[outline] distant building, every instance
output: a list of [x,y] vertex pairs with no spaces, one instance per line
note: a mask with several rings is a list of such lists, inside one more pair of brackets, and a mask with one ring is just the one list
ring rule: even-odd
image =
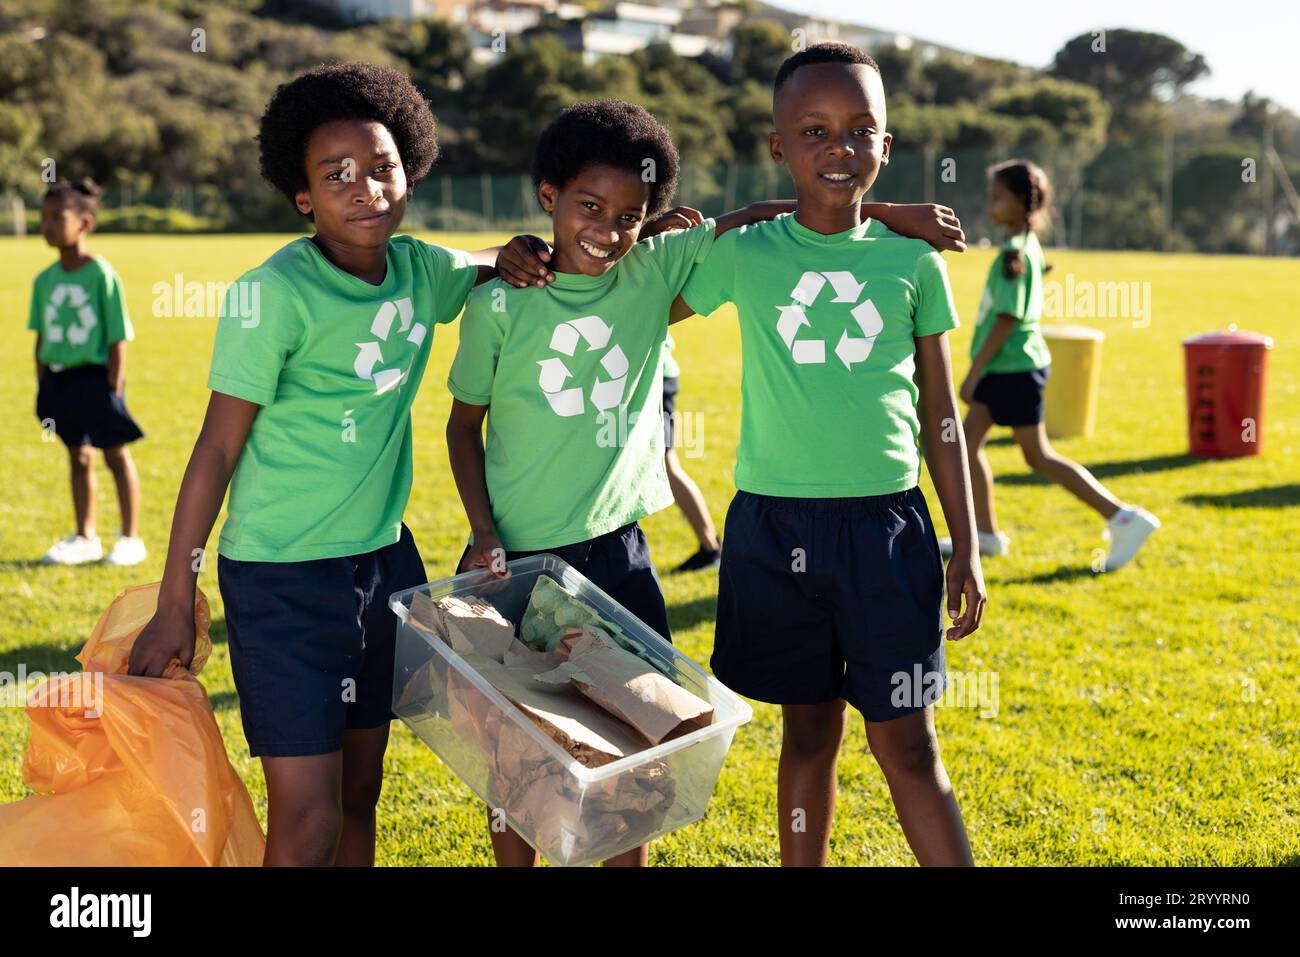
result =
[[588,62],[607,55],[627,55],[652,45],[667,44],[680,56],[695,57],[709,53],[728,59],[732,54],[731,33],[745,18],[761,18],[776,21],[808,45],[833,39],[873,51],[891,45],[916,48],[922,59],[929,59],[946,49],[895,33],[808,16],[761,3],[744,6],[732,0],[642,0],[638,2],[613,2],[594,13],[581,4],[552,0],[314,0],[355,21],[430,18],[439,19],[463,26],[469,32],[475,59],[486,63],[498,54],[509,37],[517,37],[547,21],[563,21],[556,34]]
[[666,44],[681,56],[696,57],[706,52],[722,53],[726,45],[723,38],[681,30],[682,11],[673,6],[626,2],[616,2],[604,9],[568,23],[555,34],[570,47],[581,54],[587,63],[605,55],[628,55],[653,45]]
[[413,19],[428,18],[453,19],[451,6],[472,7],[472,0],[459,0],[454,4],[441,0],[329,0],[322,2],[318,1],[323,6],[331,6],[345,18],[359,22],[376,21],[392,18],[408,21]]

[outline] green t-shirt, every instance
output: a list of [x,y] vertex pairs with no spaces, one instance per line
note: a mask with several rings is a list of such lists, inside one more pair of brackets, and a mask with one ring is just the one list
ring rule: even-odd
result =
[[237,560],[288,562],[360,554],[397,542],[412,480],[412,437],[409,411],[430,353],[433,325],[454,320],[478,274],[468,255],[399,235],[388,242],[386,279],[377,287],[333,266],[308,237],[295,240],[237,281],[227,292],[214,345],[208,388],[261,405],[231,482],[227,519],[218,541],[221,554]]
[[873,220],[834,235],[822,235],[800,225],[791,213],[723,234],[691,276],[682,295],[695,311],[707,315],[729,300],[737,305],[742,339],[742,415],[735,478],[736,487],[753,493],[792,497],[843,497],[877,495],[906,490],[918,484],[919,470],[915,337],[934,335],[955,327],[958,322],[943,259],[924,241],[903,238]]
[[[986,373],[1006,373],[1030,371],[1050,365],[1051,356],[1040,326],[1044,301],[1043,279],[1044,255],[1035,233],[1029,232],[1015,235],[1003,246],[991,265],[980,303],[971,346],[971,359],[976,356],[996,322],[996,315],[1006,314],[1018,317],[1020,321],[986,369]],[[1006,250],[1021,250],[1026,269],[1020,277],[1009,278],[1004,274],[1003,257]]]
[[715,232],[712,219],[694,228],[666,233],[636,244],[614,267],[600,277],[558,273],[549,287],[518,289],[498,280],[478,288],[470,297],[460,328],[460,343],[447,380],[451,393],[464,403],[488,407],[485,461],[487,484],[497,531],[506,550],[539,550],[585,541],[673,504],[664,465],[661,362],[669,312],[693,265],[708,252]]
[[663,352],[663,377],[667,379],[672,378],[678,378],[680,375],[680,367],[673,355],[673,350],[675,347],[675,342],[669,332],[665,340]]
[[35,278],[27,328],[42,335],[38,359],[55,370],[90,364],[107,364],[109,347],[115,342],[134,339],[133,328],[128,314],[121,281],[111,265],[102,256],[95,256],[92,261],[68,273],[56,261]]

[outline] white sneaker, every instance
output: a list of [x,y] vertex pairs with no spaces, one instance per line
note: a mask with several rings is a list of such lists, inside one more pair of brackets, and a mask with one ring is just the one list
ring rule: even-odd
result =
[[139,564],[146,558],[146,548],[142,538],[119,535],[105,562],[112,565],[129,566]]
[[1108,572],[1116,570],[1129,562],[1136,554],[1154,530],[1160,527],[1161,523],[1152,513],[1135,506],[1121,506],[1120,510],[1109,520],[1103,534],[1103,538],[1110,541],[1110,549],[1105,561],[1104,570]]
[[75,533],[53,544],[41,560],[43,564],[53,564],[74,565],[97,561],[103,558],[103,550],[101,541],[98,537],[88,538]]
[[[1004,556],[1009,553],[1010,537],[1002,532],[994,533],[979,531],[977,535],[979,554],[986,557],[991,556]],[[951,556],[953,548],[951,538],[945,537],[939,539],[939,546],[941,554],[945,558]]]

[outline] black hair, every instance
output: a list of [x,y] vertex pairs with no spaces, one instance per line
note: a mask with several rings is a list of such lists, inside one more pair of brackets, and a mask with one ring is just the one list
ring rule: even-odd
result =
[[55,198],[62,202],[70,203],[81,215],[97,216],[102,189],[89,177],[83,177],[75,182],[63,179],[51,183],[42,201]]
[[828,63],[865,65],[879,74],[880,68],[873,57],[852,45],[836,42],[827,42],[817,44],[795,53],[786,59],[780,66],[776,74],[773,86],[774,97],[794,72],[804,66]]
[[532,167],[532,176],[535,187],[544,181],[562,188],[590,165],[606,165],[644,177],[647,169],[646,160],[652,161],[647,218],[655,217],[667,210],[677,187],[679,172],[679,155],[668,130],[643,107],[616,99],[603,99],[577,103],[565,109],[543,129],[536,146]]
[[388,129],[399,151],[409,187],[423,181],[438,156],[436,124],[428,103],[406,74],[387,67],[361,63],[320,65],[277,87],[261,118],[257,139],[260,145],[260,172],[267,182],[293,202],[296,193],[306,188],[305,158],[308,139],[317,128],[332,121],[353,119],[378,122]]
[[[1021,233],[1040,232],[1048,223],[1052,198],[1052,189],[1046,174],[1037,164],[1025,159],[1012,159],[992,166],[988,172],[1020,201],[1025,211]],[[1008,278],[1017,278],[1025,273],[1022,251],[1013,249],[1005,252],[1003,256],[1003,273]],[[1051,267],[1047,266],[1044,271],[1050,271]]]

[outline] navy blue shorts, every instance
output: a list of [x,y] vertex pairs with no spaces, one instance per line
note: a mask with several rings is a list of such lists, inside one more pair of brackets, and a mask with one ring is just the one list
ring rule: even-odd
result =
[[1024,426],[1035,425],[1043,421],[1044,399],[1044,388],[1050,372],[1050,365],[1039,369],[1012,373],[986,373],[977,383],[974,394],[974,400],[988,405],[993,423],[1002,426]]
[[901,493],[857,498],[787,498],[738,491],[727,512],[722,551],[712,671],[725,685],[750,698],[775,704],[816,704],[844,698],[871,722],[887,721],[922,709],[940,696],[946,683],[943,611],[944,574],[936,537],[923,494],[915,488]]
[[663,382],[663,410],[664,432],[664,444],[665,452],[673,447],[674,431],[673,414],[675,410],[676,400],[679,389],[679,377],[664,377]]
[[[658,576],[651,559],[647,540],[639,524],[634,522],[589,540],[563,546],[533,551],[506,551],[506,561],[535,555],[552,554],[560,558],[605,592],[615,601],[666,640],[671,642],[665,601]],[[471,549],[467,546],[458,564],[458,570]]]
[[397,619],[387,604],[391,593],[426,583],[424,567],[410,531],[404,524],[398,542],[364,554],[296,562],[240,561],[218,556],[218,580],[225,608],[230,654],[245,735],[252,755],[273,757],[327,754],[341,749],[345,730],[379,727],[391,721]]
[[109,382],[107,365],[88,364],[55,371],[48,369],[40,381],[36,402],[36,418],[43,423],[49,422],[57,435],[70,449],[86,444],[103,449],[116,447],[141,439],[143,433],[127,408],[125,401],[125,386],[120,396],[113,391]]

